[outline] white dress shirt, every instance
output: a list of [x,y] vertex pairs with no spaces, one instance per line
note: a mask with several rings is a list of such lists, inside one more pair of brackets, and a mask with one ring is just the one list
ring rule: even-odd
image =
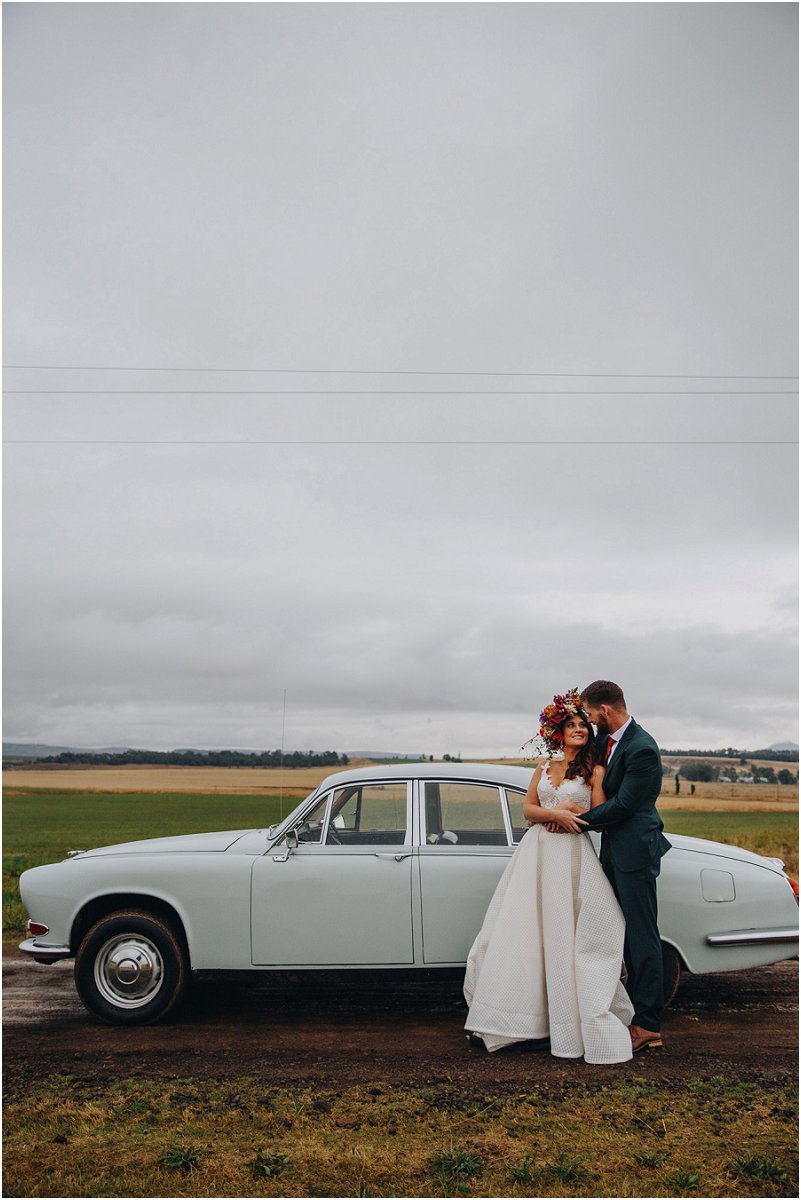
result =
[[610,763],[619,742],[626,730],[632,722],[632,718],[630,715],[628,720],[617,730],[609,735],[612,743],[606,762],[606,766]]

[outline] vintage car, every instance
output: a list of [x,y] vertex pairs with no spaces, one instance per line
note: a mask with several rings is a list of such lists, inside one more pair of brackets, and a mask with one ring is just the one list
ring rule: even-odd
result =
[[[76,986],[85,1005],[99,1020],[119,1024],[151,1023],[165,1016],[183,995],[194,971],[362,968],[452,968],[463,965],[500,875],[526,829],[522,802],[533,771],[519,766],[423,763],[345,771],[330,776],[281,823],[270,828],[158,838],[72,853],[64,862],[28,869],[20,879],[21,898],[31,918],[22,950],[41,963],[74,956]],[[785,874],[782,861],[723,844],[673,834],[658,883],[666,1000],[674,996],[682,969],[695,973],[735,971],[798,956],[798,885]]]

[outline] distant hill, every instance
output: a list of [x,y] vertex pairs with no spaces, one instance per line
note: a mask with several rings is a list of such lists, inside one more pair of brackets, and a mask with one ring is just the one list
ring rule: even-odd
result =
[[[72,746],[54,746],[43,744],[37,744],[2,742],[2,758],[27,758],[36,759],[49,757],[65,753],[80,753],[85,749]],[[92,749],[91,753],[124,753],[129,747],[111,747],[113,748]]]
[[369,761],[409,761],[414,762],[427,761],[429,755],[378,751],[353,750],[348,752],[348,756],[352,759],[365,759]]
[[768,749],[775,751],[793,751],[798,752],[799,748],[798,744],[794,742],[779,742],[771,745]]

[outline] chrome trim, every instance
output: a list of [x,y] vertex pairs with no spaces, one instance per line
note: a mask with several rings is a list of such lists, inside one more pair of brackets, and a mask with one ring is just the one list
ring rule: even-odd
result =
[[733,931],[726,933],[707,935],[706,942],[712,946],[723,946],[757,944],[776,944],[797,942],[799,937],[799,929],[790,929],[747,930]]
[[35,938],[28,938],[19,944],[19,950],[39,960],[54,961],[65,958],[72,957],[72,952],[68,946],[38,945]]
[[129,1010],[143,1008],[157,996],[164,983],[165,965],[157,944],[143,935],[123,933],[110,938],[98,953],[94,963],[94,980],[99,993],[106,1002],[118,1008]]

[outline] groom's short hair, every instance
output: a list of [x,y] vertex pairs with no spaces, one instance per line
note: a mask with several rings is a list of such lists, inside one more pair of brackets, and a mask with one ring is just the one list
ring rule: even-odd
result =
[[625,709],[626,705],[623,692],[619,685],[613,682],[605,680],[597,680],[585,687],[581,694],[581,701],[591,704],[595,707],[605,704],[613,707]]

